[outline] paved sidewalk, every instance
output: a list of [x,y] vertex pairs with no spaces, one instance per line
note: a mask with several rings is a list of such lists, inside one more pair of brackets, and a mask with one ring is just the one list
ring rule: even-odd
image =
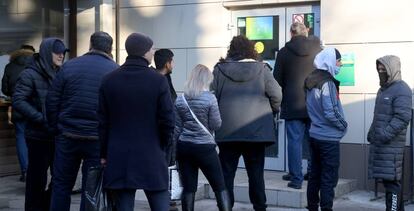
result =
[[[372,192],[362,191],[355,191],[336,199],[334,203],[334,211],[381,211],[385,210],[384,199],[381,199],[377,201],[370,201],[370,199],[374,197]],[[0,211],[22,211],[24,207],[24,184],[18,181],[19,176],[11,176],[0,178]],[[196,202],[195,210],[210,211],[217,211],[215,200],[200,200]],[[150,211],[149,207],[146,201],[141,199],[136,202],[135,210],[140,211]],[[233,211],[251,211],[253,207],[249,204],[243,203],[236,203]],[[72,196],[72,205],[71,210],[75,211],[79,209],[80,197],[79,193]],[[304,211],[307,209],[297,209],[278,207],[269,207],[267,211]],[[405,210],[408,211],[414,211],[414,204],[406,205]]]

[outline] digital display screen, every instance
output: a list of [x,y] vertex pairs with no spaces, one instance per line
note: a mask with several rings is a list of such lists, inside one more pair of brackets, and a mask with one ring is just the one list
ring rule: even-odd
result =
[[255,50],[259,53],[260,59],[265,60],[275,60],[275,51],[279,50],[279,16],[251,16],[249,17],[237,17],[237,23],[238,35],[244,35],[250,40],[255,41]]
[[251,40],[272,40],[273,38],[273,17],[247,17],[246,20],[246,37]]

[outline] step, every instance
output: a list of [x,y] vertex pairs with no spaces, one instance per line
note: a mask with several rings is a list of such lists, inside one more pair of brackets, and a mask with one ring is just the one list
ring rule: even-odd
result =
[[[298,190],[287,187],[287,181],[283,181],[282,177],[286,172],[269,171],[265,171],[265,183],[267,200],[267,204],[271,206],[283,207],[298,208],[305,208],[307,204],[307,200],[306,193],[307,182],[305,180],[301,189]],[[235,201],[240,202],[246,203],[250,203],[249,194],[247,172],[243,169],[239,169],[237,172],[235,181],[234,185]],[[335,196],[338,197],[353,191],[357,189],[357,180],[339,179],[337,187],[335,189]],[[210,187],[209,189],[207,198],[214,199],[214,193]]]
[[14,163],[16,164],[12,164],[0,165],[0,177],[6,176],[19,174],[20,172],[20,168],[18,163]]
[[15,146],[16,145],[15,142],[15,138],[0,138],[0,148],[7,147]]
[[6,147],[0,147],[0,158],[6,156],[15,155],[17,154],[16,150],[17,150],[15,146],[8,146]]
[[17,155],[11,155],[7,156],[0,156],[0,165],[18,164],[18,160]]

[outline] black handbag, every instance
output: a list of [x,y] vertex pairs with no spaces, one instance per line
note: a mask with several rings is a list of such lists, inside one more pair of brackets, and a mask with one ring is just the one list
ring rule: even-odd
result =
[[112,201],[103,187],[103,178],[104,166],[95,166],[89,168],[86,176],[87,176],[85,187],[85,211],[114,211]]

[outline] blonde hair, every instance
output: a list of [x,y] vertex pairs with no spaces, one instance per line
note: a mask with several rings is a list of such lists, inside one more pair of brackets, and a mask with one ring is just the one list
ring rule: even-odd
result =
[[204,65],[200,64],[199,64],[195,66],[191,72],[189,77],[186,82],[184,88],[184,94],[187,96],[191,97],[195,97],[201,94],[202,90],[203,91],[209,90],[209,87],[213,79],[213,75],[209,68]]
[[290,32],[291,32],[293,36],[297,36],[299,35],[306,36],[307,38],[308,34],[308,30],[304,24],[299,22],[296,22],[292,24],[290,28]]

